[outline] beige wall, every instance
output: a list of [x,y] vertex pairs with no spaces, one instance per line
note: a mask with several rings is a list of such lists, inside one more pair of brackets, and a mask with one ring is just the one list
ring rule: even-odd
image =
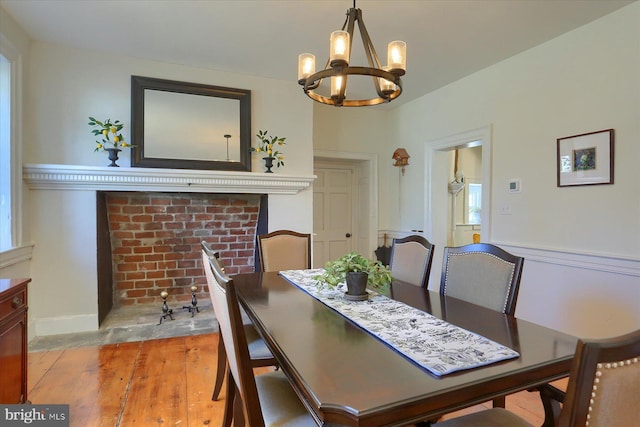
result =
[[[296,81],[288,82],[217,72],[204,69],[137,59],[35,42],[30,49],[31,64],[27,81],[23,163],[105,166],[108,162],[104,152],[94,152],[95,140],[87,123],[89,117],[118,119],[125,123],[124,138],[132,143],[130,132],[130,76],[135,75],[247,89],[252,91],[252,135],[262,128],[288,139],[284,150],[286,167],[274,170],[278,174],[312,176],[312,105],[300,94]],[[41,335],[97,329],[97,301],[95,203],[95,191],[24,190],[32,208],[25,216],[34,246],[29,272],[33,280],[30,286],[30,335]],[[312,188],[293,195],[272,195],[269,200],[270,211],[269,229],[290,228],[305,232],[312,231]],[[264,170],[260,156],[253,155],[252,170],[259,174]],[[119,161],[121,171],[128,167],[130,153],[124,150]]]
[[[288,138],[286,172],[299,175],[312,174],[312,150],[374,153],[378,156],[379,229],[407,230],[424,228],[430,213],[424,211],[429,172],[424,166],[428,141],[491,125],[493,150],[491,235],[486,238],[526,258],[517,316],[582,336],[604,336],[635,329],[640,325],[640,172],[636,165],[640,152],[640,26],[640,3],[636,2],[596,21],[397,108],[335,108],[314,104],[301,94],[296,83],[241,76],[190,67],[97,54],[93,52],[35,43],[31,52],[25,120],[24,162],[103,165],[105,155],[94,153],[86,121],[88,115],[117,117],[128,123],[130,112],[129,76],[133,74],[251,89],[253,131],[266,128]],[[85,242],[65,239],[69,228],[85,226],[89,240],[94,239],[93,230],[83,222],[86,215],[93,215],[95,200],[81,192],[59,196],[54,192],[29,192],[24,199],[33,206],[25,226],[35,244],[31,317],[68,316],[83,319],[94,316],[94,277],[82,275],[95,264],[94,255],[82,250]],[[556,138],[608,128],[616,129],[615,184],[573,188],[556,188]],[[275,196],[272,202],[277,214],[271,216],[270,228],[294,224],[305,230],[312,228],[312,189],[293,196]],[[391,154],[402,146],[412,155],[404,177],[392,165]],[[506,192],[510,178],[522,178],[523,193],[515,195]],[[436,288],[441,262],[435,258],[430,287]],[[498,215],[500,207],[509,204],[513,215]],[[438,255],[444,242],[436,242]]]
[[[359,121],[379,130],[381,137],[376,138],[380,159],[379,228],[394,230],[420,229],[427,224],[424,203],[429,174],[424,164],[428,142],[486,126],[492,129],[492,169],[491,236],[483,237],[527,258],[517,314],[522,317],[582,336],[604,336],[637,328],[640,323],[640,170],[635,164],[640,157],[640,25],[640,3],[636,2],[596,21],[458,81],[389,112],[393,128],[380,130],[377,111],[371,111],[370,119],[360,116]],[[615,128],[615,185],[556,188],[556,138],[609,128]],[[394,168],[384,162],[398,145],[404,146],[412,156],[405,178],[399,185]],[[339,132],[350,136],[341,140],[341,149],[349,151],[358,147],[351,142],[359,140],[359,128],[353,127]],[[441,262],[441,250],[447,241],[435,241],[437,248],[430,288],[437,287]],[[506,186],[511,178],[522,179],[522,194],[509,194]],[[396,215],[398,207],[383,201],[397,198],[397,191],[403,194],[403,215]],[[328,137],[314,130],[314,144],[329,145]],[[320,122],[326,111],[315,109],[314,124]],[[500,207],[511,206],[512,215],[499,215]],[[425,230],[429,239],[434,230]],[[328,110],[326,117],[336,112]]]

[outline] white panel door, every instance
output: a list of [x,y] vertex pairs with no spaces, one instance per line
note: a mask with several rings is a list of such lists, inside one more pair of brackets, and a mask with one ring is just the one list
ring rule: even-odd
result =
[[327,261],[334,260],[353,250],[354,232],[352,220],[352,189],[353,171],[349,168],[344,169],[338,168],[316,168],[314,173],[317,177],[314,183],[313,207],[314,215],[314,231],[313,266],[317,268],[325,265]]

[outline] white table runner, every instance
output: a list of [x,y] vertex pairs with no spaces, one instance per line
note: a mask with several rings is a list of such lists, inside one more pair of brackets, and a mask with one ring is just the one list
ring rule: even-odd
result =
[[406,357],[438,376],[461,370],[471,369],[501,361],[519,357],[519,353],[507,347],[472,332],[448,323],[425,312],[377,293],[370,291],[370,298],[365,301],[350,301],[343,297],[346,287],[344,283],[335,288],[320,283],[313,277],[323,273],[322,269],[294,270],[281,271],[280,275],[315,298],[361,327]]

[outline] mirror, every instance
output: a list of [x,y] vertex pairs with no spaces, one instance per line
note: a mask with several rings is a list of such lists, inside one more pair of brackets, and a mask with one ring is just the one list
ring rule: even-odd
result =
[[251,158],[249,150],[251,141],[250,104],[250,91],[246,90],[136,76],[131,76],[131,100],[132,145],[131,167],[137,167],[245,171],[251,171]]

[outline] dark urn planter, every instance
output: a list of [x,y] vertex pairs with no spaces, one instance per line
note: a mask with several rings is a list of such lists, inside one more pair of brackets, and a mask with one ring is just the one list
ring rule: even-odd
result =
[[122,150],[118,148],[105,148],[104,150],[108,152],[109,154],[108,159],[111,160],[111,164],[107,165],[110,167],[118,167],[120,166],[115,163],[118,159],[118,153]]
[[368,274],[365,272],[346,272],[346,279],[347,291],[345,294],[345,298],[353,300],[364,300],[368,298],[368,292],[367,294],[366,289],[368,278]]
[[273,166],[273,160],[276,158],[272,157],[264,157],[263,159],[265,162],[265,166],[267,170],[266,169],[265,173],[274,173],[270,170]]

